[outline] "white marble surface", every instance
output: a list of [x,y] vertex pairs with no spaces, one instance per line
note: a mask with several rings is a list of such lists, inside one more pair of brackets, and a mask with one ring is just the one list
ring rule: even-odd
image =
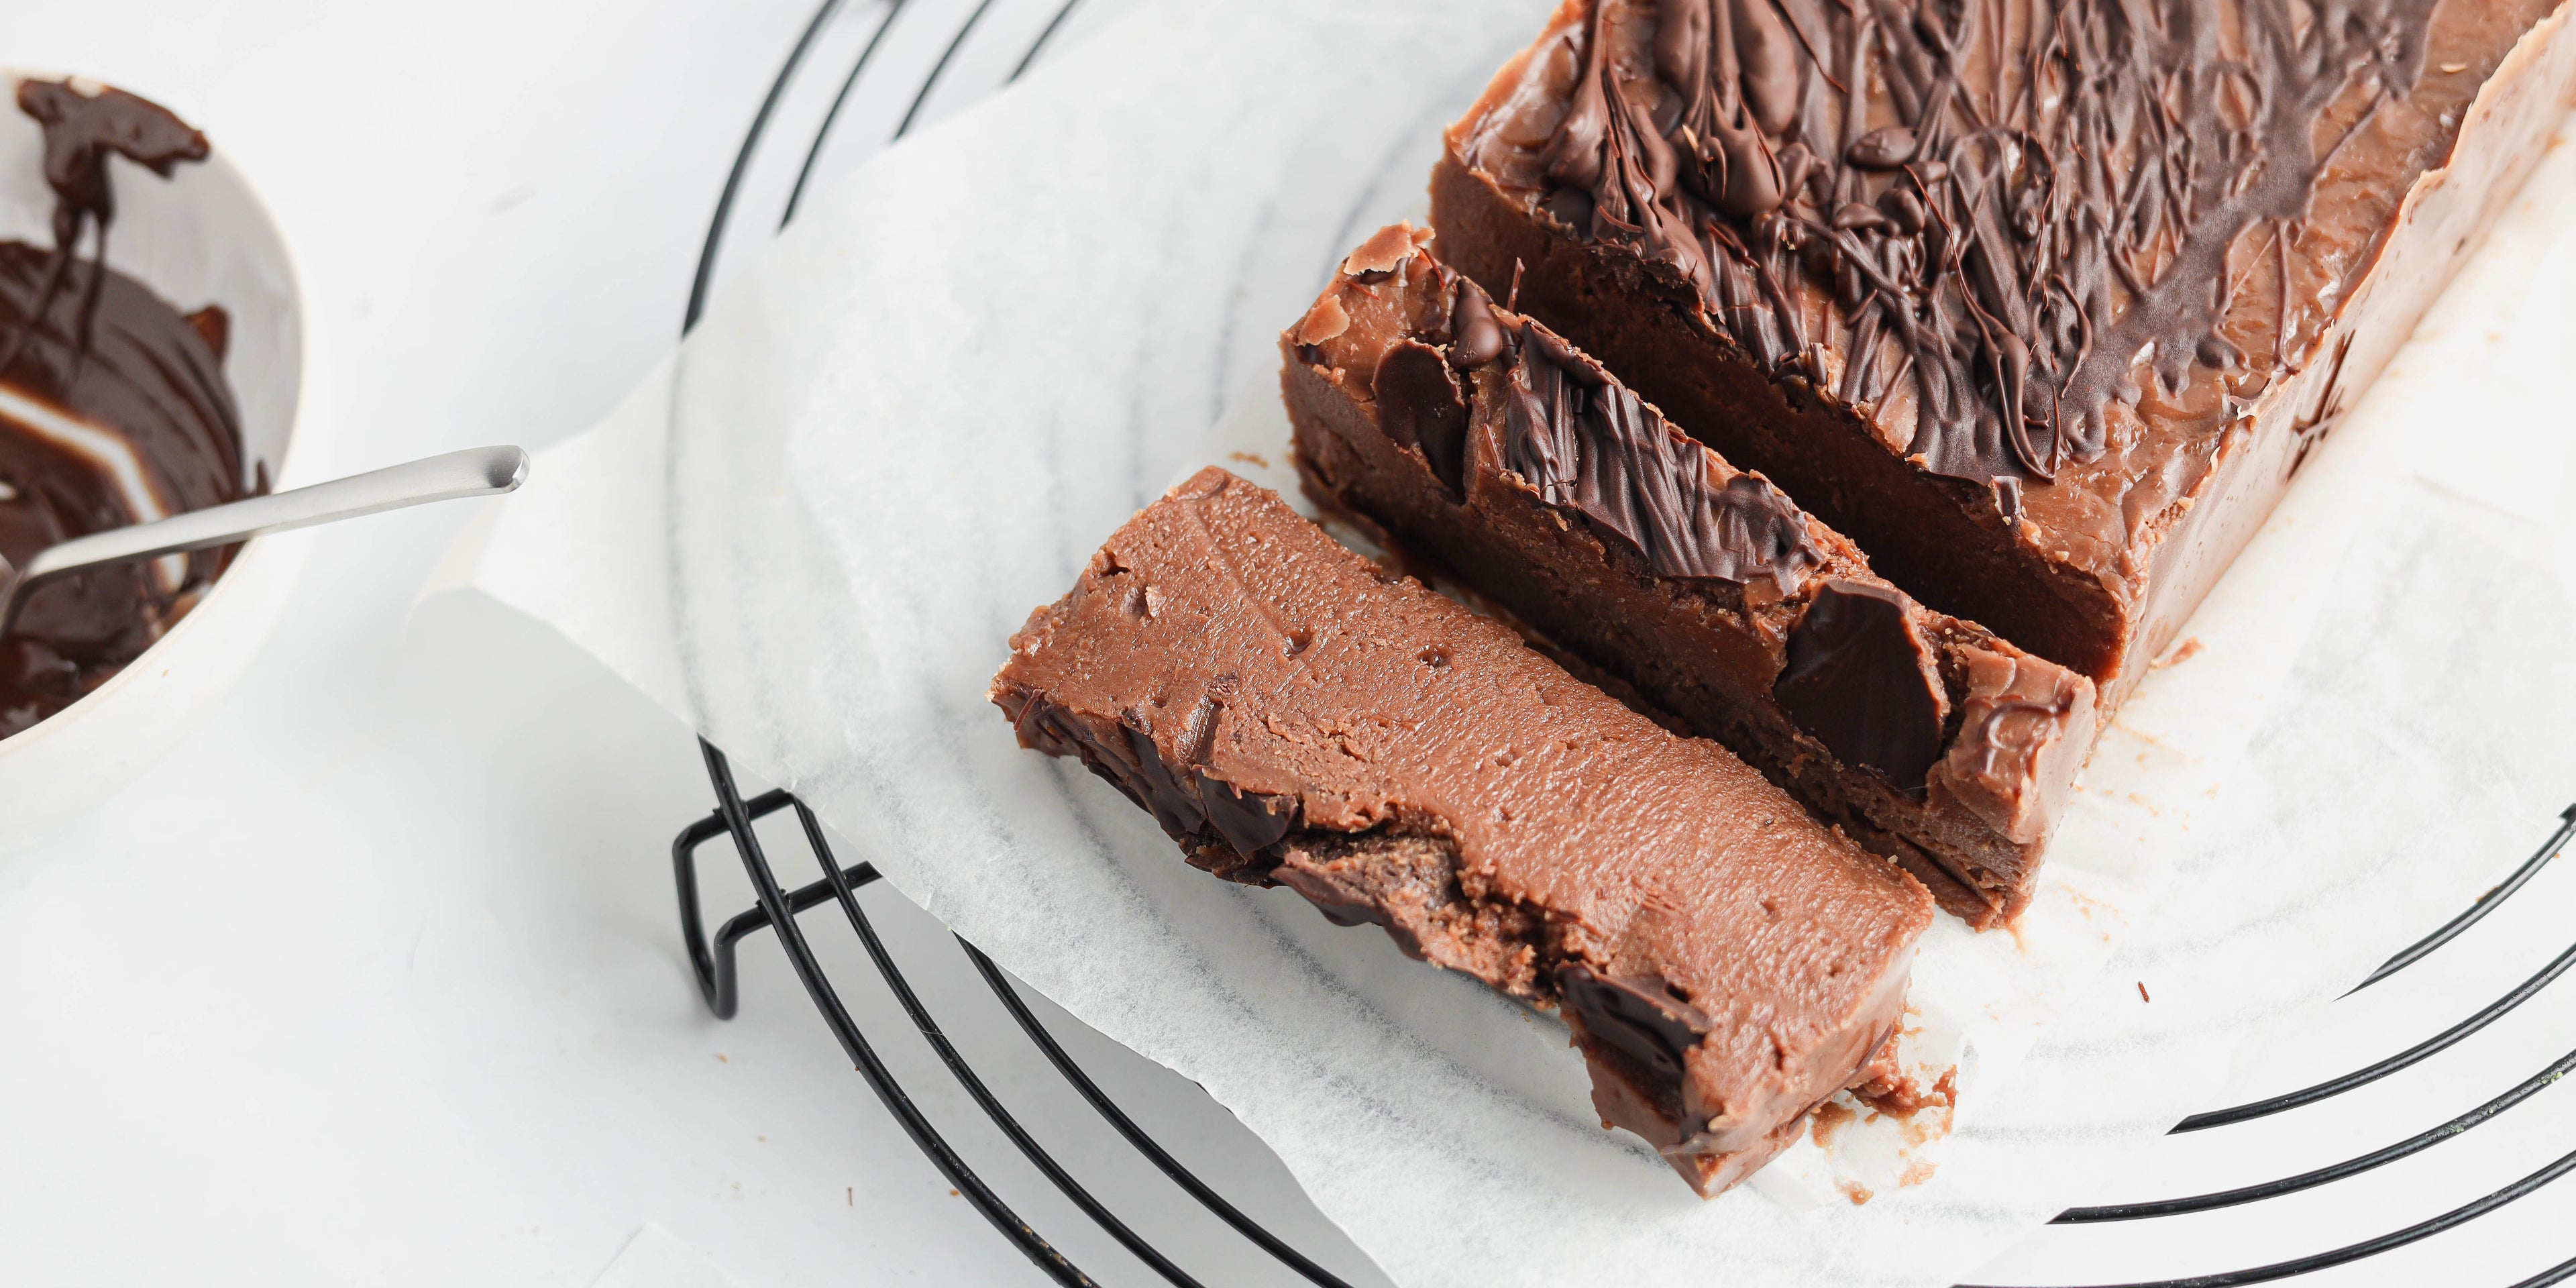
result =
[[[685,732],[551,636],[496,610],[438,603],[405,628],[408,599],[461,515],[413,514],[323,536],[269,656],[210,727],[70,838],[0,860],[0,1278],[24,1282],[587,1283],[652,1223],[746,1284],[1039,1281],[953,1198],[849,1072],[774,954],[747,945],[744,1018],[719,1026],[697,1007],[672,927],[664,846],[706,797]],[[277,205],[315,300],[315,415],[346,468],[483,440],[551,441],[605,412],[666,345],[715,188],[744,121],[805,14],[797,5],[461,6],[438,12],[252,2],[171,12],[95,3],[12,16],[10,64],[81,69],[165,98],[212,129]],[[2486,1192],[2576,1142],[2576,1107],[2553,1089],[2513,1120],[2303,1204],[2295,1213],[2048,1232],[1986,1278],[2004,1282],[2094,1282],[2253,1263],[2371,1234]],[[2388,1086],[2367,1112],[2159,1142],[2114,1198],[2189,1192],[2336,1160],[2430,1124],[2539,1068],[2576,1027],[2557,994]],[[2560,946],[2576,886],[2562,871],[2527,890],[2459,953],[2375,991],[2365,1020],[2277,1032],[2224,1100],[2286,1088],[2387,1051],[2508,987]],[[1095,1131],[948,958],[929,999],[1040,1133],[1214,1282],[1277,1282]],[[1267,1157],[1184,1083],[1079,1038],[1076,1048],[1193,1163],[1340,1270],[1357,1265]],[[2506,1282],[2566,1255],[2576,1199],[2563,1184],[2469,1230],[2311,1282]],[[861,1016],[942,1122],[973,1114],[873,996]],[[1013,1166],[991,1168],[1050,1235],[1079,1227]],[[936,929],[880,901],[909,960],[942,961]],[[1062,1235],[1072,1253],[1116,1283],[1144,1280],[1097,1236]],[[2514,480],[2545,511],[2568,483],[2557,462]],[[958,1132],[981,1161],[997,1158],[990,1133]]]

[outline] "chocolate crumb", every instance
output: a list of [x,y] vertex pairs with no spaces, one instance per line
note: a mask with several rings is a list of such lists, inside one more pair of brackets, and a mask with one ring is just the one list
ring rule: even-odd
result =
[[2156,670],[2189,661],[2203,651],[2204,645],[2195,636],[2185,640],[2153,665]]

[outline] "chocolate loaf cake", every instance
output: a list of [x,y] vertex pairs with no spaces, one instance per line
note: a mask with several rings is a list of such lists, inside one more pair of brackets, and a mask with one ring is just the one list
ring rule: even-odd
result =
[[1614,368],[1686,430],[1768,477],[1860,543],[1882,574],[1939,609],[1978,619],[2024,647],[2088,673],[2115,708],[2276,503],[2291,476],[2402,341],[2541,150],[2576,81],[2565,0],[2166,0],[1972,4],[1949,0],[1569,0],[1450,132],[1432,184],[1432,219],[1447,261],[1499,294],[1517,278],[1520,306]]
[[1800,1135],[1806,1110],[1857,1080],[1898,1024],[1915,943],[1931,917],[1931,899],[1913,879],[1810,820],[1788,796],[1714,743],[1675,736],[1565,672],[1504,628],[1345,550],[1266,491],[1213,467],[1183,483],[1112,535],[1065,598],[1032,614],[990,690],[1026,747],[1081,761],[1153,815],[1194,864],[1232,880],[1293,888],[1338,922],[1377,921],[1408,953],[1564,1015],[1590,1067],[1599,1114],[1651,1141],[1702,1195],[1718,1194]]
[[2028,902],[2044,845],[2093,737],[2094,688],[2086,678],[1999,640],[1979,626],[1925,609],[1874,575],[1860,551],[1765,482],[1681,434],[1601,366],[1540,324],[1496,307],[1483,290],[1437,261],[1429,235],[1400,225],[1383,230],[1349,258],[1308,315],[1281,339],[1298,469],[1319,500],[1381,530],[1398,549],[1428,557],[1565,649],[1741,755],[1869,849],[1899,859],[1953,912],[1981,929],[2013,916]]

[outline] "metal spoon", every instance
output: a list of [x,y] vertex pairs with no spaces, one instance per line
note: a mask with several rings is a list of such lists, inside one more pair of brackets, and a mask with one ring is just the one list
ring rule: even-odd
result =
[[0,637],[5,637],[29,592],[40,583],[84,569],[225,545],[257,536],[441,500],[511,492],[524,481],[529,459],[518,446],[496,446],[453,452],[316,485],[188,512],[153,522],[102,531],[65,541],[38,552],[22,571],[0,556]]

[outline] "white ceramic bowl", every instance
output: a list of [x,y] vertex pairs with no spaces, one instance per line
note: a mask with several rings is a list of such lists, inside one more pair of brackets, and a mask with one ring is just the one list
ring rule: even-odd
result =
[[[215,153],[205,162],[180,166],[169,181],[119,159],[112,162],[118,213],[109,245],[109,263],[186,311],[213,302],[230,313],[231,331],[225,370],[241,412],[245,467],[292,485],[304,356],[304,309],[295,276],[276,225],[246,180],[228,161],[219,129],[208,129]],[[70,708],[0,743],[0,850],[37,840],[106,798],[169,750],[202,718],[249,662],[286,599],[302,547],[258,539],[248,543],[196,607],[132,664]],[[31,72],[0,74],[0,236],[48,247],[53,196],[41,178],[41,131],[15,105],[16,85]]]

